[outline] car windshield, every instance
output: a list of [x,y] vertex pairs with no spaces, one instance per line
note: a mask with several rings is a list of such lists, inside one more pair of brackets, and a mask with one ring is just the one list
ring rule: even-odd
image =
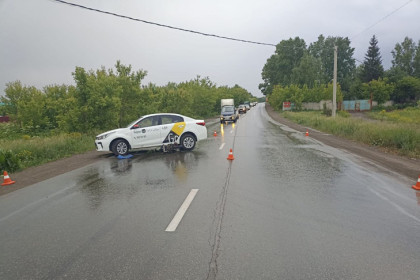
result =
[[142,116],[138,119],[137,119],[128,125],[127,128],[131,128],[133,125],[137,123],[139,119],[143,118],[144,117]]
[[223,113],[230,112],[234,112],[234,107],[232,106],[225,106],[223,107],[221,112]]

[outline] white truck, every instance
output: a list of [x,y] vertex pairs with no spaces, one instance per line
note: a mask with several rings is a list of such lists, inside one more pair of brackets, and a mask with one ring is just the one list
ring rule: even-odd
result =
[[220,121],[221,123],[228,122],[233,122],[235,123],[239,117],[236,108],[235,110],[234,99],[221,99],[221,112]]

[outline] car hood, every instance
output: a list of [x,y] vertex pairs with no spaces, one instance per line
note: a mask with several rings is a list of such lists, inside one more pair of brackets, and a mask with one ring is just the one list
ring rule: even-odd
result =
[[126,130],[128,128],[119,128],[117,129],[116,129],[105,132],[98,135],[97,136],[97,137],[102,136],[108,134],[114,133]]

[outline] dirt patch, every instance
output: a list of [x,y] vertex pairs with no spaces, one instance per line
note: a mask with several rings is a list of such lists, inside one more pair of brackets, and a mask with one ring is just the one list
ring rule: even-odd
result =
[[274,120],[303,133],[308,129],[310,137],[311,137],[329,146],[347,151],[351,153],[367,159],[372,162],[402,175],[415,179],[420,175],[420,161],[392,154],[378,148],[364,144],[314,130],[309,127],[302,126],[284,118],[269,105],[266,102],[266,110],[270,117]]

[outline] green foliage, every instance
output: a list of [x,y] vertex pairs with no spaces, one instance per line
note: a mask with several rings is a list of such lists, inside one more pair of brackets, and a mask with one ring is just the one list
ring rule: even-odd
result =
[[384,110],[378,112],[374,112],[370,113],[370,117],[383,121],[397,122],[400,123],[420,125],[420,108],[416,107],[411,107],[401,110],[395,110],[388,112]]
[[283,116],[303,125],[312,127],[324,132],[345,137],[349,139],[355,140],[369,145],[381,147],[394,150],[401,154],[416,158],[420,158],[420,129],[412,124],[382,122],[380,123],[366,121],[344,117],[338,114],[336,118],[329,118],[323,115],[319,112],[289,112],[283,114]]
[[293,84],[301,85],[305,85],[310,88],[320,84],[323,80],[322,73],[322,67],[321,60],[307,53],[306,52],[300,61],[299,65],[292,69],[292,73],[291,80]]
[[328,108],[327,107],[325,102],[323,105],[323,107],[322,114],[328,117],[332,116],[332,109]]
[[[282,110],[283,102],[290,102],[294,103],[297,110],[302,110],[302,102],[319,102],[322,100],[332,100],[333,94],[333,87],[332,83],[327,85],[319,85],[310,89],[306,86],[300,87],[297,85],[292,85],[284,87],[278,85],[274,87],[272,94],[268,96],[270,104],[277,110]],[[343,95],[341,91],[340,84],[337,87],[337,102],[343,101]]]
[[117,61],[114,69],[107,69],[103,67],[95,71],[91,70],[87,71],[77,66],[73,74],[76,86],[55,85],[47,86],[41,91],[33,87],[25,87],[18,81],[6,85],[6,96],[2,98],[12,119],[13,123],[0,131],[0,138],[17,139],[23,134],[27,134],[30,138],[34,136],[42,136],[64,132],[88,132],[94,130],[102,131],[124,126],[143,115],[152,113],[163,112],[178,113],[197,118],[207,118],[220,114],[220,98],[234,98],[237,106],[246,100],[255,100],[249,92],[237,85],[233,87],[218,87],[208,78],[197,78],[179,84],[169,83],[165,86],[159,87],[153,84],[141,87],[141,82],[148,72],[141,70],[133,72],[131,66],[126,66]]
[[379,105],[384,103],[390,99],[390,96],[393,92],[395,88],[394,84],[387,83],[387,79],[384,80],[381,79],[377,80],[373,80],[368,83],[363,83],[362,85],[363,97],[365,99],[370,99],[372,94],[373,100],[377,101]]
[[15,154],[10,150],[6,150],[0,149],[0,172],[3,174],[4,171],[10,172],[14,172],[20,168],[20,164],[19,160]]
[[282,40],[276,47],[275,53],[269,58],[263,68],[262,73],[262,79],[265,82],[259,85],[260,90],[266,95],[271,93],[275,85],[279,85],[286,86],[291,85],[292,81],[292,77],[293,69],[299,65],[301,59],[306,52],[306,44],[304,40],[297,37],[293,38],[295,39],[290,38],[289,40]]
[[382,65],[381,55],[380,54],[379,47],[377,46],[378,42],[374,34],[370,41],[370,45],[366,54],[365,59],[363,63],[362,70],[360,74],[360,79],[365,83],[369,82],[373,80],[377,80],[382,77],[384,73],[384,69]]
[[[19,170],[19,169],[37,165],[52,161],[75,154],[81,153],[95,149],[92,140],[98,131],[92,131],[91,134],[72,133],[68,134],[63,133],[51,136],[32,137],[29,139],[16,139],[12,140],[8,139],[0,139],[0,146],[3,148],[0,151],[0,169],[4,168],[4,163],[6,160],[6,170],[12,172]],[[4,154],[6,150],[6,156]]]
[[413,64],[414,59],[416,56],[416,47],[417,49],[416,45],[412,39],[406,36],[404,40],[401,44],[397,43],[393,51],[391,52],[393,56],[392,64],[392,68],[396,68],[398,69],[407,75],[413,75],[414,71]]
[[395,86],[395,90],[391,96],[391,99],[399,103],[410,102],[412,102],[416,100],[420,100],[420,78],[410,77],[412,76],[406,76],[398,81]]
[[329,83],[333,76],[334,56],[334,46],[338,46],[338,51],[337,62],[338,66],[337,73],[337,79],[344,91],[348,91],[350,87],[356,67],[354,57],[353,59],[354,49],[350,47],[350,40],[346,37],[330,37],[325,38],[323,35],[319,35],[317,42],[311,43],[308,49],[310,54],[321,61],[323,73],[322,74],[323,79],[320,83]]

